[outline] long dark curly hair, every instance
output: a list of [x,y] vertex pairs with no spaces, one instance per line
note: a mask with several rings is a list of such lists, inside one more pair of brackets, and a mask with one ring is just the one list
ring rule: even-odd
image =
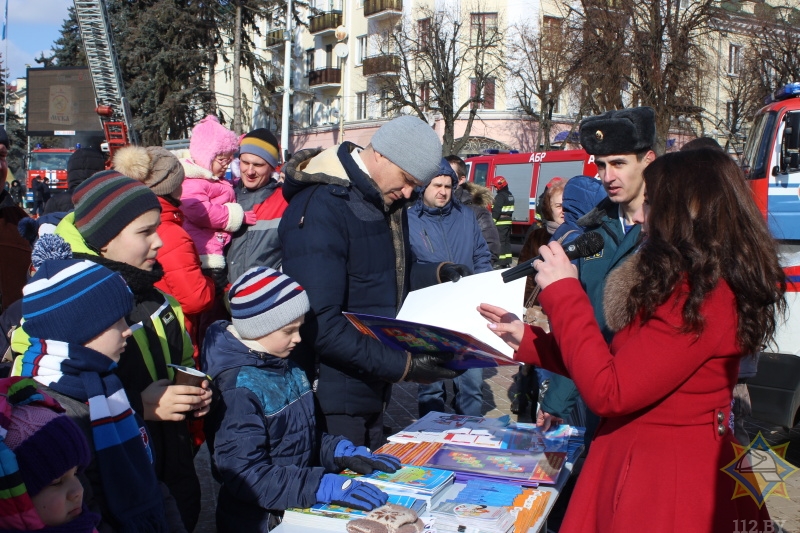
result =
[[786,286],[785,275],[779,264],[776,242],[771,235],[740,170],[727,154],[709,148],[670,154],[658,158],[644,170],[648,212],[646,224],[646,237],[640,250],[638,268],[639,280],[631,292],[626,311],[629,320],[638,315],[644,320],[649,319],[659,305],[664,303],[683,279],[688,281],[688,294],[682,310],[684,332],[701,333],[707,319],[698,312],[706,296],[724,278],[735,295],[738,314],[737,340],[744,354],[759,352],[773,340],[777,322],[786,310],[785,292]]

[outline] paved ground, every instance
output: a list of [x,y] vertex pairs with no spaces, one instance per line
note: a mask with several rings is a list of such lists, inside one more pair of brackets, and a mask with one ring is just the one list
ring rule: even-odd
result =
[[[484,414],[493,418],[510,413],[510,400],[507,394],[517,367],[503,367],[498,369],[485,369],[484,374]],[[773,495],[767,501],[767,506],[773,519],[784,527],[786,533],[800,533],[800,471],[787,480],[789,500]],[[394,387],[393,399],[387,411],[386,423],[396,432],[417,419],[416,384],[399,384]],[[215,533],[214,516],[215,497],[217,489],[211,477],[207,450],[205,446],[195,459],[203,489],[203,513],[196,533]],[[788,431],[776,427],[766,426],[755,420],[749,420],[747,427],[753,438],[759,430],[772,445],[790,442],[786,457],[787,461],[800,468],[800,425]],[[563,504],[554,511],[548,524],[552,531],[557,531],[564,505],[568,498],[562,496],[558,501]],[[529,417],[521,416],[519,421],[529,421]]]

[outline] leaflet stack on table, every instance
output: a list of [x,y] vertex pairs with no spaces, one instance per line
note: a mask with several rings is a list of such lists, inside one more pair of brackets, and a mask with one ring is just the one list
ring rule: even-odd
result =
[[[563,467],[569,468],[582,450],[582,429],[563,425],[543,435],[533,424],[512,423],[508,416],[497,418],[474,417],[432,412],[390,438],[389,442],[376,452],[397,455],[405,466],[393,474],[378,472],[357,478],[362,481],[374,483],[390,495],[390,502],[414,509],[429,526],[431,532],[492,533],[526,533],[537,524],[541,525],[558,492],[549,486],[565,481],[568,471],[561,475]],[[308,510],[293,509],[286,512],[280,531],[299,531],[298,526],[312,528],[302,531],[346,531],[347,520],[363,517],[365,513],[328,505],[318,505]]]

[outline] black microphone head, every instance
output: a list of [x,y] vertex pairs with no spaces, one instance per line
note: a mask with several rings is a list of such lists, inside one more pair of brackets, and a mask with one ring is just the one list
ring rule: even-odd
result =
[[599,232],[589,232],[579,236],[563,249],[571,260],[591,256],[600,252],[604,247],[604,238]]

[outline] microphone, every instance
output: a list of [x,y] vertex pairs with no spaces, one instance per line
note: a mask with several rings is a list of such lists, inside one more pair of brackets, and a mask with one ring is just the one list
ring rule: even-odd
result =
[[[564,247],[565,252],[570,261],[580,258],[587,257],[598,253],[604,248],[604,240],[602,235],[596,232],[589,232],[579,236],[569,244]],[[503,282],[507,283],[523,277],[525,277],[536,272],[533,266],[533,262],[538,259],[542,259],[541,255],[524,262],[502,273]]]

